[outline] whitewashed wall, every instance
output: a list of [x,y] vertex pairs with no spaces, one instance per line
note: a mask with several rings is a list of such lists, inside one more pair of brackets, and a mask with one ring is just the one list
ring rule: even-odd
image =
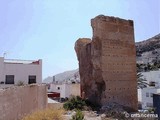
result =
[[28,84],[28,79],[29,75],[35,75],[36,77],[36,82],[38,83],[42,83],[42,60],[39,60],[39,64],[24,64],[6,63],[4,62],[4,58],[2,57],[0,57],[0,82],[3,81],[5,82],[5,76],[8,75],[14,75],[14,81],[16,85],[19,81],[23,81],[26,84]]
[[[57,83],[53,84],[54,83],[50,84],[50,90],[48,90],[52,92],[56,92],[60,93],[60,97],[63,98],[70,97],[72,95],[76,96],[80,96],[80,84],[65,84],[67,83],[61,84],[55,84]],[[58,86],[60,88],[58,91]]]
[[[143,109],[147,109],[150,107],[147,107],[147,103],[152,103],[153,105],[153,97],[151,97],[151,94],[155,93],[153,94],[155,94],[160,92],[160,89],[159,89],[152,87],[146,87],[148,88],[138,89],[138,101],[142,103],[142,107]],[[146,96],[146,93],[149,93],[149,97]]]

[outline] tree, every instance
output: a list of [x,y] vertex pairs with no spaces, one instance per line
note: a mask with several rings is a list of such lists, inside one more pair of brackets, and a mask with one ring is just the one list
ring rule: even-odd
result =
[[138,86],[137,87],[142,89],[143,88],[147,87],[148,85],[147,80],[143,78],[143,75],[139,72],[137,72],[137,80]]
[[148,85],[147,80],[143,78],[143,76],[141,72],[143,70],[141,70],[143,65],[141,64],[136,63],[138,64],[136,64],[137,68],[137,84],[138,84],[137,88],[142,88],[140,89],[147,87]]

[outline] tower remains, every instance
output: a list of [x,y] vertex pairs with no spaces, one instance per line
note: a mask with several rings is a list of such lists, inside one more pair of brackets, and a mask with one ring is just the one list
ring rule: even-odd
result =
[[118,18],[100,15],[91,20],[91,24],[93,31],[93,35],[92,40],[87,38],[82,38],[78,39],[75,45],[75,48],[77,55],[79,63],[79,67],[81,82],[81,91],[83,94],[83,96],[92,102],[98,104],[102,106],[103,105],[114,102],[131,108],[137,110],[137,89],[136,66],[136,54],[134,36],[134,26],[132,20],[126,20]]

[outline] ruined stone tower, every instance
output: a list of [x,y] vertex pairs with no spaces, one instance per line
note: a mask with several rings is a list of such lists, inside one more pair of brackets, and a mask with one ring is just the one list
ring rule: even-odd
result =
[[137,110],[137,91],[136,68],[136,54],[135,47],[134,34],[133,21],[129,20],[126,20],[118,18],[100,15],[91,20],[91,25],[93,29],[93,36],[92,40],[87,38],[78,39],[75,45],[75,48],[79,62],[79,66],[81,82],[81,89],[84,97],[89,99],[91,102],[103,105],[114,102]]

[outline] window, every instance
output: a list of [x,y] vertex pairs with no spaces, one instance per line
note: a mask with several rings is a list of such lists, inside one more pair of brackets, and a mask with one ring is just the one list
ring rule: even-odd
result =
[[153,97],[153,93],[150,93],[150,97]]
[[149,93],[146,93],[146,97],[149,97]]
[[60,90],[60,87],[57,87],[58,90]]
[[29,77],[28,84],[36,83],[36,76],[34,75],[30,75]]
[[153,104],[151,103],[146,103],[146,106],[149,107],[153,107]]
[[154,81],[150,81],[149,84],[149,86],[155,87],[155,82]]
[[1,81],[0,84],[4,84],[4,81]]
[[6,75],[5,84],[14,84],[14,75]]

